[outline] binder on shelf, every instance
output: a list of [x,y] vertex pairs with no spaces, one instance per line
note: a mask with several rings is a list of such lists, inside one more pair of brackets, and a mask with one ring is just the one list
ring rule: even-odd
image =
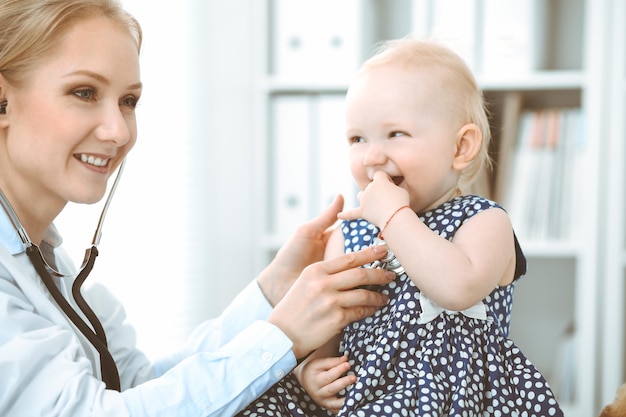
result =
[[273,137],[271,143],[270,162],[270,191],[273,197],[269,212],[272,216],[272,232],[279,236],[290,236],[297,227],[309,219],[309,196],[307,192],[309,181],[310,162],[309,157],[309,141],[308,136],[311,128],[309,99],[305,96],[285,95],[274,97],[272,101],[271,114]]
[[344,207],[356,207],[356,190],[349,167],[348,153],[349,145],[345,137],[344,116],[344,108],[345,96],[341,94],[288,94],[272,96],[271,147],[270,178],[269,183],[272,196],[269,212],[271,213],[272,227],[270,231],[279,239],[283,239],[291,235],[296,228],[321,212],[338,193],[344,196]]
[[524,73],[538,70],[543,67],[546,28],[549,3],[543,0],[483,0],[483,24],[481,72],[493,74],[508,74],[512,72]]
[[318,181],[315,187],[319,195],[317,199],[319,203],[315,210],[316,214],[325,208],[339,192],[344,196],[344,208],[357,207],[356,194],[357,190],[351,175],[348,156],[349,145],[345,135],[345,118],[344,113],[345,95],[320,95],[317,100],[318,118],[316,122],[317,130],[316,140],[319,151],[318,174],[314,176]]
[[272,34],[272,72],[277,76],[289,79],[305,80],[318,77],[335,78],[352,73],[357,69],[361,59],[362,44],[360,34],[362,30],[360,23],[362,2],[358,0],[318,0],[314,1],[302,0],[274,0],[272,10],[272,26],[274,30]]
[[470,68],[476,69],[480,54],[478,49],[480,41],[480,31],[477,25],[477,19],[480,15],[479,0],[412,0],[412,36],[421,39],[427,38],[443,43],[462,57]]
[[412,0],[412,36],[419,38],[429,38],[442,42],[459,54],[473,71],[499,76],[514,73],[526,73],[544,68],[545,38],[549,3],[543,0]]

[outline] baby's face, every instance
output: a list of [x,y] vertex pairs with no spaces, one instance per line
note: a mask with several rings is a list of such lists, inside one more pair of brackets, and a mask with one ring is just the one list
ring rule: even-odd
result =
[[452,168],[452,161],[456,151],[456,135],[462,124],[453,116],[447,105],[449,97],[442,97],[437,78],[426,70],[406,69],[400,66],[380,65],[371,68],[360,74],[351,85],[346,98],[346,136],[350,145],[350,163],[353,176],[360,189],[364,189],[371,180],[376,171],[383,171],[391,177],[396,185],[408,191],[412,208],[419,212],[446,200],[450,189],[455,190],[459,173]]

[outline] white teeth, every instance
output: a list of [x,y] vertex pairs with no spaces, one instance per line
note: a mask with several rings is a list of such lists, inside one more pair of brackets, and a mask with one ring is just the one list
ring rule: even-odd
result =
[[89,156],[85,154],[81,154],[80,157],[81,161],[98,167],[103,167],[107,165],[108,161],[108,159],[104,159],[92,156],[92,155]]

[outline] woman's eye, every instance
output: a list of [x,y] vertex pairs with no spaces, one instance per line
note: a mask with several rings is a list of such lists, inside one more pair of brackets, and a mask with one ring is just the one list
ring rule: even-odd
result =
[[133,96],[129,96],[124,98],[123,98],[120,103],[124,106],[132,109],[136,108],[137,104],[138,104],[139,100],[137,97]]
[[83,100],[88,101],[93,100],[95,96],[95,91],[92,89],[81,89],[73,92],[74,95]]

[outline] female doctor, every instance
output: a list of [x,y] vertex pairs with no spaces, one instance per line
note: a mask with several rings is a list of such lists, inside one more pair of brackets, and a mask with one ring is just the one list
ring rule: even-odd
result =
[[141,26],[114,0],[0,0],[0,243],[0,416],[226,416],[235,414],[291,370],[297,362],[351,322],[371,314],[387,301],[382,295],[353,287],[390,282],[393,277],[380,270],[358,268],[385,255],[372,249],[320,263],[329,229],[343,205],[340,197],[317,218],[301,227],[268,267],[233,302],[219,318],[202,324],[191,336],[187,344],[164,359],[152,363],[134,347],[134,333],[125,321],[124,308],[101,286],[87,292],[80,289],[96,258],[100,224],[91,249],[86,252],[86,264],[78,271],[71,267],[53,222],[68,201],[91,204],[103,198],[110,179],[136,141],[135,109],[142,90],[138,61],[141,42]]

